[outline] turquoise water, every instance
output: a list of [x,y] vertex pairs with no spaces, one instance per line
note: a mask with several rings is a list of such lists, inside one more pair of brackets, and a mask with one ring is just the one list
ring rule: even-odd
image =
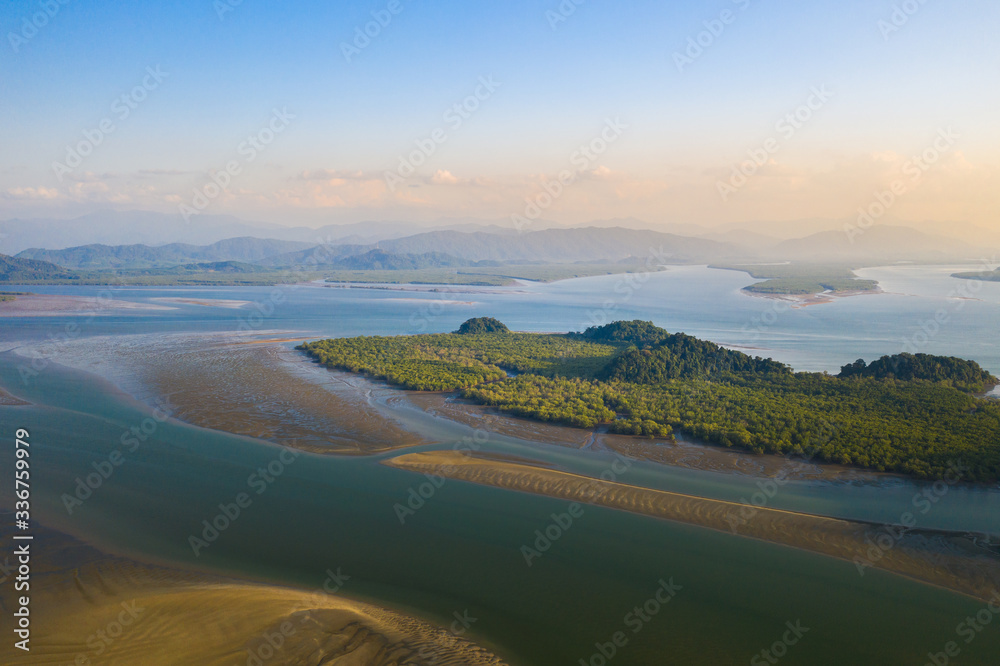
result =
[[[117,447],[123,432],[151,417],[149,409],[92,375],[51,364],[25,385],[18,376],[18,357],[0,353],[0,385],[35,405],[0,409],[5,434],[24,426],[32,432],[35,518],[122,551],[192,566],[315,588],[336,568],[351,576],[342,593],[385,603],[442,622],[457,610],[474,615],[473,636],[519,664],[578,664],[620,630],[630,638],[612,664],[744,664],[783,636],[786,622],[801,621],[809,630],[781,661],[790,664],[922,664],[950,640],[961,641],[961,663],[993,663],[1000,652],[1000,620],[967,644],[955,634],[957,625],[983,608],[983,603],[872,570],[861,577],[851,563],[711,531],[590,506],[529,568],[520,550],[569,506],[563,501],[448,481],[402,526],[393,510],[424,477],[376,464],[378,459],[300,455],[258,496],[248,480],[257,468],[275,462],[281,450],[267,443],[174,422],[162,423],[71,516],[59,498]],[[898,295],[865,296],[797,310],[782,310],[770,327],[749,336],[743,327],[773,304],[737,293],[747,280],[739,273],[686,268],[655,276],[614,310],[612,319],[639,317],[728,344],[757,346],[801,369],[835,370],[840,362],[887,352],[934,310],[950,305],[945,274],[926,280],[885,269]],[[451,330],[470,315],[491,314],[522,330],[580,330],[609,299],[622,296],[621,278],[608,277],[522,287],[518,293],[432,294],[310,288],[292,289],[255,330],[302,331],[304,335],[341,335]],[[795,483],[782,490],[772,506],[894,521],[919,485],[901,482],[871,486]],[[985,288],[927,343],[927,351],[973,357],[995,372],[1000,371],[994,333],[1000,320],[1000,289]],[[176,310],[97,317],[81,325],[79,336],[235,330],[246,311],[184,305]],[[636,463],[627,481],[732,500],[753,490],[754,479]],[[927,526],[998,532],[998,493],[984,489],[955,489],[927,516]],[[250,492],[253,503],[196,558],[188,539],[240,492]],[[270,302],[271,289],[129,289],[114,292],[134,301],[174,295]],[[0,319],[0,341],[29,342],[57,334],[72,317]],[[683,589],[635,634],[625,616],[670,578]],[[554,447],[534,448],[532,455],[575,470],[598,472],[605,462]],[[449,447],[469,431],[435,421],[417,425]],[[517,453],[522,442],[492,437],[486,448]],[[97,293],[98,288],[30,288],[34,292]],[[11,481],[4,474],[0,486],[9,499]],[[478,303],[434,305],[443,299]],[[11,469],[10,448],[0,458]],[[49,358],[58,363],[58,344]]]

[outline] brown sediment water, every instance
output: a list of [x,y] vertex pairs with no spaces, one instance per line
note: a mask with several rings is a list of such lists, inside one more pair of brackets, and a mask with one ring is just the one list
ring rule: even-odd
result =
[[897,527],[845,520],[764,507],[758,507],[611,482],[562,471],[505,460],[450,451],[432,451],[403,454],[382,463],[397,468],[511,490],[595,505],[709,528],[827,555],[855,563],[862,575],[868,568],[877,568],[988,601],[1000,586],[1000,557],[995,544],[986,543],[986,538],[947,532],[901,530]]
[[[501,666],[506,662],[485,648],[424,620],[343,596],[343,589],[325,593],[323,585],[349,585],[349,580],[319,580],[312,591],[184,572],[104,553],[67,535],[35,524],[31,613],[30,653],[14,648],[14,639],[5,639],[0,646],[1,663],[41,665],[88,664],[161,666],[192,663],[203,666],[323,664],[333,666],[388,666],[398,664],[462,666]],[[6,609],[16,609],[14,585],[0,586],[0,604]]]

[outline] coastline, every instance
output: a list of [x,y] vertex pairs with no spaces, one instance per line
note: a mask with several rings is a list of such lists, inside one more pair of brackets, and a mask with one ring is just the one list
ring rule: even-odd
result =
[[[285,666],[306,663],[388,666],[392,664],[502,666],[507,662],[485,648],[420,618],[342,596],[337,572],[326,572],[313,591],[185,571],[110,554],[61,532],[36,524],[33,529],[39,554],[31,562],[37,576],[44,576],[46,584],[33,591],[31,652],[18,651],[9,640],[0,647],[0,660],[9,664],[44,664],[89,663],[160,666],[182,663],[224,666],[240,663]],[[0,602],[6,608],[15,608],[13,585],[0,587]],[[12,530],[4,520],[3,536],[8,539]],[[115,641],[113,637],[126,636],[127,640]],[[267,641],[269,636],[283,639]]]
[[1000,556],[967,535],[934,531],[904,530],[890,549],[872,548],[877,538],[900,531],[899,526],[882,525],[748,505],[623,484],[533,465],[452,451],[428,451],[404,454],[382,462],[386,465],[426,475],[434,474],[451,479],[604,507],[698,526],[813,552],[854,563],[862,574],[865,568],[873,567],[981,600],[989,600],[996,589],[1000,588]]
[[874,295],[886,293],[878,287],[870,290],[849,290],[833,292],[824,292],[813,294],[800,294],[759,293],[746,288],[740,289],[741,292],[753,297],[793,303],[792,308],[797,309],[812,306],[832,303],[839,299],[857,296]]

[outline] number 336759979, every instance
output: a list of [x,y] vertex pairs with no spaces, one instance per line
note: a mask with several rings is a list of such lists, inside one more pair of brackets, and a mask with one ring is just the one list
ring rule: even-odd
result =
[[15,504],[16,520],[28,520],[29,516],[30,503],[29,470],[30,466],[29,459],[30,455],[28,438],[30,433],[23,429],[18,429],[16,433],[15,461],[15,481],[16,489],[15,494],[18,500]]

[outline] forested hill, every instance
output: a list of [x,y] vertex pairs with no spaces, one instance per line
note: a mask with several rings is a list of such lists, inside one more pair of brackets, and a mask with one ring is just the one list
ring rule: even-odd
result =
[[681,333],[672,334],[647,321],[613,322],[605,326],[588,328],[582,335],[586,339],[604,343],[633,345],[613,359],[599,375],[600,379],[645,384],[656,384],[679,378],[706,377],[720,377],[732,374],[744,376],[778,374],[791,374],[790,368],[769,358],[754,357]]
[[1000,380],[986,371],[976,362],[952,357],[937,356],[920,353],[916,354],[903,353],[891,356],[884,356],[868,365],[862,358],[841,368],[838,378],[861,378],[894,379],[905,381],[921,380],[935,382],[947,382],[960,389],[977,392],[999,383]]
[[24,259],[0,254],[0,281],[11,283],[26,282],[50,279],[71,279],[76,276],[70,272],[57,265],[42,260]]
[[974,388],[997,381],[972,361],[923,355],[887,357],[868,365],[862,361],[846,366],[841,377],[820,373],[796,373],[776,361],[749,356],[681,333],[670,333],[646,321],[619,322],[570,334],[511,333],[495,318],[469,320],[454,334],[329,339],[305,344],[299,347],[329,367],[364,373],[413,390],[461,390],[463,397],[518,416],[588,428],[603,426],[613,432],[671,439],[675,430],[709,443],[761,453],[775,453],[936,479],[960,464],[964,480],[993,482],[1000,479],[1000,402],[974,396]]

